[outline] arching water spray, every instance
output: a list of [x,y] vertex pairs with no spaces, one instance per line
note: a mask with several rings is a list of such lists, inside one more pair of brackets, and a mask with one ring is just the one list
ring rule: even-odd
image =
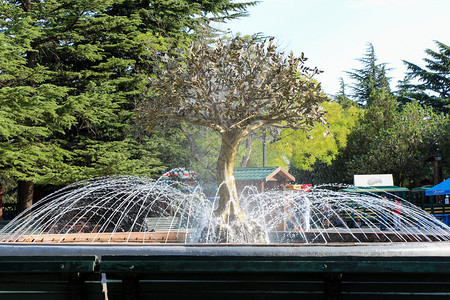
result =
[[[215,202],[207,198],[199,188],[191,188],[180,183],[170,184],[164,181],[132,176],[119,176],[80,181],[68,186],[46,197],[18,216],[0,231],[0,241],[5,243],[27,242],[42,243],[215,243],[219,241],[227,243],[245,243],[247,239],[253,241],[260,231],[251,229],[253,225],[264,228],[263,236],[256,238],[264,243],[314,243],[409,242],[450,241],[450,228],[426,212],[406,201],[391,195],[395,202],[374,194],[367,195],[338,192],[323,186],[312,188],[310,192],[293,192],[273,191],[258,193],[254,188],[248,187],[239,196],[241,208],[249,219],[245,225],[227,220],[220,233],[215,230],[218,221],[214,214]],[[396,201],[401,203],[401,211],[399,215]],[[243,239],[234,237],[237,231]]]

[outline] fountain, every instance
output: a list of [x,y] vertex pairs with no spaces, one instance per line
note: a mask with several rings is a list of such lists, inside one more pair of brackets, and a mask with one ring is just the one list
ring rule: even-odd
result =
[[[4,245],[31,244],[35,245],[58,244],[107,245],[111,244],[140,245],[182,244],[187,245],[217,244],[222,238],[217,237],[214,229],[220,220],[214,215],[217,198],[208,199],[199,188],[193,188],[182,184],[134,176],[119,176],[86,180],[72,184],[46,197],[18,216],[0,231],[0,242]],[[368,243],[401,243],[448,242],[450,238],[450,228],[419,208],[404,200],[391,201],[382,196],[339,192],[324,186],[317,186],[309,192],[288,191],[272,191],[258,193],[248,186],[239,197],[241,208],[252,222],[259,224],[265,229],[264,245],[284,244],[295,245],[333,245],[346,243],[353,246]],[[223,226],[228,231],[224,244],[230,244],[228,240],[233,241],[233,226]],[[401,215],[396,214],[396,206],[401,201]]]
[[[186,297],[204,299],[232,293],[234,298],[246,299],[263,295],[265,299],[291,296],[297,294],[333,299],[342,295],[375,295],[402,296],[402,292],[392,292],[390,286],[397,281],[408,295],[425,291],[430,296],[450,295],[447,281],[426,276],[442,273],[450,262],[450,228],[414,205],[402,200],[401,215],[396,214],[396,203],[380,196],[347,193],[335,191],[339,186],[327,187],[323,186],[313,187],[310,192],[293,192],[273,191],[258,193],[248,186],[240,196],[240,207],[252,221],[265,229],[264,244],[235,244],[232,234],[240,229],[229,226],[229,242],[216,234],[214,229],[222,220],[214,214],[218,197],[207,198],[199,188],[141,177],[120,176],[81,181],[68,186],[46,197],[18,216],[0,231],[0,258],[8,264],[21,266],[11,279],[19,289],[7,293],[18,295],[29,293],[53,293],[66,285],[65,294],[73,297],[74,293],[88,299],[101,299],[100,293],[108,295],[109,299],[139,299],[148,296]],[[32,286],[33,291],[28,291],[29,272],[39,272],[39,280],[45,284]],[[51,281],[54,276],[58,276],[58,281]],[[4,269],[0,263],[0,276]],[[88,264],[90,269],[79,267]]]

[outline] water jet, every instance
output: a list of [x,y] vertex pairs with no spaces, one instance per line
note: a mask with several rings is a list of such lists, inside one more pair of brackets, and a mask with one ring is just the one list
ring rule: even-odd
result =
[[[421,209],[402,199],[392,201],[374,194],[344,193],[321,187],[314,187],[308,192],[282,191],[252,192],[250,187],[242,192],[240,204],[230,201],[224,210],[239,208],[245,217],[237,221],[231,218],[223,219],[223,215],[215,216],[217,200],[209,200],[199,188],[192,190],[160,180],[130,176],[118,176],[81,181],[68,186],[46,197],[17,217],[0,231],[0,242],[5,243],[115,243],[207,243],[236,243],[237,239],[233,237],[234,232],[242,230],[245,218],[249,218],[246,235],[254,234],[248,229],[255,224],[264,229],[266,237],[255,239],[266,244],[295,243],[305,244],[318,243],[411,242],[448,242],[450,238],[450,228]],[[214,230],[217,223],[226,224],[219,235]],[[400,217],[395,210],[400,200],[402,204]]]

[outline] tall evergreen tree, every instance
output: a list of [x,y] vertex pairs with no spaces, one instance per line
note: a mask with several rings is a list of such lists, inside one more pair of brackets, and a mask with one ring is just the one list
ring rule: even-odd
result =
[[[426,65],[425,68],[420,67],[417,65],[407,61],[403,61],[408,68],[408,72],[404,81],[399,84],[400,92],[403,102],[408,102],[414,99],[425,105],[429,105],[442,112],[449,113],[450,105],[450,46],[444,44],[436,40],[435,42],[438,48],[438,52],[428,49],[424,52],[431,58],[425,58]],[[418,83],[412,83],[413,78],[414,79],[418,80]]]
[[348,107],[356,105],[354,101],[351,100],[348,96],[346,92],[347,84],[346,85],[343,78],[340,78],[340,87],[339,91],[335,97],[335,101],[336,101],[343,106],[344,109],[348,108]]
[[24,197],[30,201],[33,183],[54,184],[63,184],[83,178],[121,173],[149,175],[165,167],[158,152],[162,144],[168,149],[174,148],[161,141],[161,137],[149,138],[139,132],[134,125],[134,108],[152,73],[148,49],[162,49],[169,44],[181,45],[198,26],[209,19],[222,20],[242,15],[249,4],[233,3],[228,0],[213,1],[189,0],[172,1],[152,0],[107,0],[97,1],[67,0],[61,1],[7,0],[0,3],[0,104],[0,167],[5,176],[13,177],[24,183]]
[[[429,159],[438,149],[447,155],[449,147],[448,133],[449,127],[448,116],[444,114],[438,114],[430,107],[420,105],[432,103],[412,101],[433,95],[435,100],[446,89],[442,87],[449,83],[447,79],[429,74],[417,67],[411,66],[411,71],[400,84],[401,88],[396,97],[389,89],[389,79],[386,75],[386,68],[384,64],[378,64],[372,47],[369,48],[365,56],[361,60],[365,67],[350,74],[355,83],[353,87],[353,95],[361,104],[366,104],[362,117],[348,137],[347,147],[341,150],[330,168],[323,163],[316,163],[312,172],[306,172],[305,168],[293,170],[317,183],[328,182],[341,182],[352,183],[353,174],[378,173],[393,173],[395,182],[403,186],[414,187],[428,181],[433,173]],[[433,92],[431,85],[411,85],[412,80],[421,76],[434,79],[442,85],[434,85],[439,88]],[[439,62],[431,63],[433,70],[441,70],[440,76],[445,73],[445,51],[441,51],[440,55],[436,53],[432,56],[441,58]],[[342,88],[336,99],[345,99],[345,93]]]
[[358,59],[362,64],[362,69],[354,69],[353,72],[347,72],[350,77],[355,82],[350,87],[352,91],[351,95],[360,105],[371,105],[370,98],[373,91],[379,91],[383,90],[386,92],[390,92],[389,79],[386,74],[386,63],[378,63],[374,48],[372,44],[369,44],[365,54],[362,58]]

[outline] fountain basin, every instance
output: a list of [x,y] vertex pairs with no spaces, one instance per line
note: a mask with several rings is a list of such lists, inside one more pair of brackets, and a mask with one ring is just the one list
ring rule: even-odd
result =
[[[312,244],[256,245],[178,244],[106,244],[100,243],[78,244],[0,243],[0,276],[4,285],[0,285],[0,293],[23,299],[45,299],[58,293],[65,296],[57,299],[71,299],[77,296],[81,299],[104,299],[104,293],[109,300],[124,299],[233,299],[289,299],[296,298],[319,299],[380,299],[380,297],[392,299],[410,299],[416,297],[423,299],[447,299],[450,295],[450,242],[421,243],[402,243]],[[30,273],[39,280],[30,285]]]
[[170,256],[250,256],[269,257],[273,256],[314,257],[356,256],[361,257],[450,257],[450,242],[427,242],[409,243],[352,243],[304,244],[184,244],[175,243],[153,244],[132,243],[124,244],[116,243],[104,244],[100,243],[72,244],[12,243],[0,243],[0,256],[29,256],[52,255],[95,255],[100,258],[104,255],[138,255],[157,256],[161,255]]

